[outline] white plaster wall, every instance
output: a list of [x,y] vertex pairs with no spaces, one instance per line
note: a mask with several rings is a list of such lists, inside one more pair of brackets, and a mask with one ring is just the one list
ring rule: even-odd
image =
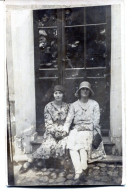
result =
[[114,5],[113,4],[112,9],[111,22],[112,20],[111,29],[111,97],[110,114],[111,134],[111,139],[116,145],[116,146],[121,154],[122,142],[122,68],[121,49],[121,25],[121,6],[119,5]]
[[7,78],[8,85],[9,95],[9,99],[10,101],[14,101],[15,100],[14,97],[14,79],[13,66],[12,51],[12,46],[11,31],[11,15],[10,11],[7,11],[6,15],[6,19],[7,23],[6,24],[6,44],[7,60],[7,66],[8,70],[7,71],[8,75],[7,73],[8,79]]
[[11,29],[11,14],[9,10],[6,13],[6,54],[7,56],[6,61],[7,66],[6,73],[7,73],[6,78],[6,82],[8,83],[6,83],[8,87],[7,88],[7,100],[9,100],[8,104],[9,106],[10,111],[8,115],[8,117],[10,117],[12,133],[13,137],[16,133],[15,122],[15,107],[14,103],[15,105],[14,88],[14,79],[13,64],[12,47]]
[[[55,7],[59,8],[57,7],[68,7],[83,6],[81,7],[86,6],[105,5],[109,5],[118,4],[124,1],[122,0],[91,0],[66,0],[68,1],[60,0],[52,0],[47,2],[47,0],[27,0],[29,1],[25,0],[6,0],[6,5],[11,6],[16,6],[16,7],[21,9],[25,8],[25,6],[29,8],[36,9],[41,9],[43,6],[43,8],[47,7],[51,8]],[[19,6],[21,7],[18,7]]]
[[15,110],[16,130],[16,134],[19,138],[23,132],[31,131],[29,130],[35,131],[36,120],[35,111],[35,91],[34,70],[34,53],[33,32],[33,18],[32,11],[24,10],[20,10],[22,11],[12,11],[11,14],[11,23],[12,45],[12,51],[14,78],[15,103]]

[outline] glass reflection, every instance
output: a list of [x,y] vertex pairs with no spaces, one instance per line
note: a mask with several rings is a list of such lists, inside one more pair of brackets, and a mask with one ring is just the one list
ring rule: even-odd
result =
[[83,13],[84,8],[71,8],[73,9],[68,8],[66,9],[65,10],[65,24],[66,26],[75,25],[80,25],[84,24],[84,11]]
[[41,67],[46,68],[56,68],[57,66],[57,58],[58,54],[57,49],[58,51],[57,44],[57,29],[42,29],[40,30],[39,31],[39,41],[40,55],[40,59]]
[[106,6],[100,6],[96,7],[87,7],[86,10],[86,24],[90,24],[105,23],[106,21]]
[[80,27],[77,27],[73,28],[66,28],[65,35],[66,33],[66,68],[79,68],[84,67],[84,35],[83,37],[84,32],[84,28]]
[[39,11],[38,14],[38,27],[42,27],[55,26],[57,25],[57,10],[42,10],[44,11]]
[[86,34],[87,37],[86,42],[86,63],[87,67],[103,67],[107,64],[105,64],[105,60],[107,56],[106,45],[106,30],[105,26],[97,26],[95,27],[87,27]]

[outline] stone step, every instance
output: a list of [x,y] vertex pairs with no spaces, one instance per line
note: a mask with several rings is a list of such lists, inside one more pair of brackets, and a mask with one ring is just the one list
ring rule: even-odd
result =
[[33,141],[31,141],[31,144],[38,145],[40,145],[41,144],[43,140],[43,136],[37,136],[37,138]]
[[[101,129],[101,132],[102,136],[108,136],[109,138],[109,131],[111,130],[107,129]],[[44,133],[45,132],[39,129],[37,131],[39,136],[43,136]]]
[[[91,164],[98,163],[102,163],[117,164],[122,164],[122,156],[107,155],[106,156],[104,159],[100,160],[99,160],[95,162],[89,163]],[[30,156],[30,154],[20,154],[22,155],[14,156],[13,161],[17,163],[19,162],[28,161],[28,160]]]
[[[105,151],[107,155],[112,155],[112,149],[115,144],[113,144],[110,140],[110,138],[105,136],[104,138],[103,136],[103,140]],[[37,136],[36,140],[32,141],[31,142],[33,149],[34,152],[41,144],[43,140],[43,136]]]
[[122,164],[122,156],[106,155],[106,158],[102,159],[103,160],[98,160],[98,162],[105,163],[118,163]]
[[107,129],[101,129],[101,133],[103,137],[104,136],[107,137],[105,136],[109,137],[109,131],[111,130]]
[[115,144],[111,142],[110,138],[108,137],[103,137],[103,141],[106,154],[108,155],[112,155],[112,149]]
[[[41,144],[43,140],[43,136],[37,136],[36,140],[32,141],[32,143],[37,144]],[[107,144],[111,143],[110,142],[110,138],[106,136],[103,136],[103,142]]]
[[[41,144],[43,140],[43,136],[37,136],[37,138],[33,141],[30,142],[33,144]],[[109,137],[103,136],[103,140],[104,144],[112,144]]]

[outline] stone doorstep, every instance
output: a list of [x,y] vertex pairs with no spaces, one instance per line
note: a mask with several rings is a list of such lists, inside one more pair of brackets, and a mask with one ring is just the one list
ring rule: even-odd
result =
[[19,154],[21,155],[16,155],[13,157],[13,161],[17,163],[19,162],[28,161],[29,158],[28,157],[26,154]]
[[101,137],[103,138],[103,141],[104,145],[110,145],[114,146],[115,144],[111,142],[110,138],[106,136]]
[[[109,137],[107,136],[103,136],[103,141],[105,150],[107,155],[112,155],[112,149],[115,144],[111,142]],[[34,150],[36,147],[39,147],[39,144],[40,146],[43,140],[43,136],[37,136],[37,138],[33,141],[30,142]]]
[[[41,144],[43,140],[43,136],[37,136],[37,138],[35,140],[30,142],[32,145],[37,145]],[[106,145],[115,145],[115,144],[111,142],[109,137],[105,136],[103,138],[103,143]]]
[[[101,132],[102,136],[106,136],[109,137],[109,134],[110,130],[108,129],[101,129]],[[44,133],[45,132],[39,129],[38,131],[37,131],[40,136],[43,136]]]
[[[109,163],[122,163],[122,156],[106,155],[106,158],[98,161],[97,162],[107,163],[111,162]],[[14,157],[14,161],[17,162],[23,161],[27,161],[30,155],[31,154],[18,154],[20,155],[15,155]],[[37,138],[33,141],[31,141],[31,145],[33,146],[34,145],[39,145],[41,144],[43,140],[43,136],[37,136]],[[103,137],[103,138],[104,145],[108,146],[107,145],[113,146],[114,144],[111,142],[109,137]]]
[[[106,155],[106,158],[105,158],[101,160],[96,161],[98,164],[98,162],[101,163],[118,163],[122,164],[122,156],[116,156],[110,155]],[[28,158],[28,154],[23,154],[19,155],[15,155],[13,158],[13,161],[18,163],[19,162],[27,161],[29,157]],[[95,163],[93,162],[89,164]]]
[[101,160],[96,161],[98,164],[98,162],[101,163],[122,163],[122,156],[106,155],[106,158],[105,158]]
[[102,136],[106,136],[109,137],[109,129],[101,129],[101,132]]
[[29,142],[32,144],[37,144],[37,145],[41,144],[43,140],[43,136],[37,136],[37,138],[33,141]]

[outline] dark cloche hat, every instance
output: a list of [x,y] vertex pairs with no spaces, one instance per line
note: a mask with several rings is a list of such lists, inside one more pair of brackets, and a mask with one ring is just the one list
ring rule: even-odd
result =
[[64,93],[64,89],[62,85],[55,85],[54,88],[54,92],[57,91],[62,91],[60,92]]

